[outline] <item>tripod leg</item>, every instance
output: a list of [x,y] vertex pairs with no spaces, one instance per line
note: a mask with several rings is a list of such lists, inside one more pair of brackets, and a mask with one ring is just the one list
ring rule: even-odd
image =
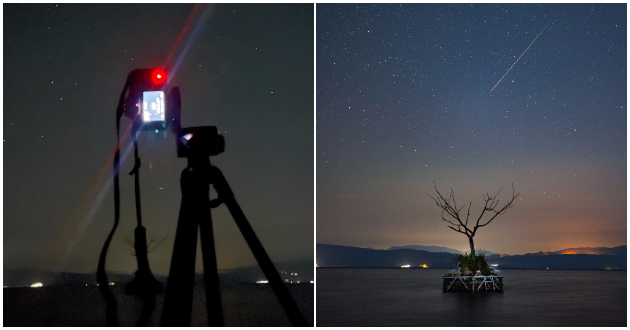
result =
[[[223,326],[224,324],[221,299],[220,289],[213,232],[210,210],[207,206],[199,223],[204,275],[204,283],[206,299],[206,304],[208,320],[208,325],[212,327]],[[207,212],[207,219],[205,217]]]
[[277,270],[273,264],[237,202],[228,184],[220,170],[213,166],[211,169],[211,176],[213,179],[215,189],[218,193],[219,197],[226,205],[253,254],[270,284],[280,303],[290,320],[294,326],[308,326],[307,322],[287,288],[283,282]]
[[189,193],[188,188],[195,183],[195,175],[186,168],[182,173],[181,179],[182,193],[182,199],[179,216],[169,275],[167,279],[167,285],[165,293],[163,312],[161,323],[162,326],[190,326],[192,310],[192,304],[194,285],[198,227],[197,214],[194,206],[197,202],[195,192]]

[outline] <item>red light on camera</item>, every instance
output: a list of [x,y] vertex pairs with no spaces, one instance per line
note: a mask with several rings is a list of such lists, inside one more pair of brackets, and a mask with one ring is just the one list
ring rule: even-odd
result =
[[151,75],[153,83],[156,85],[163,84],[166,80],[167,75],[166,74],[165,70],[161,69],[155,69]]

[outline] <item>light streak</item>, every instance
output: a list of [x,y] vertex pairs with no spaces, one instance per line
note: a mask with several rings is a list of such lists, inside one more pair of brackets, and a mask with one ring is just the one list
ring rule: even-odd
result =
[[[197,4],[193,9],[171,52],[168,57],[163,66],[169,68],[169,74],[167,77],[168,83],[175,76],[187,53],[199,35],[204,31],[203,27],[211,16],[214,10],[214,4]],[[190,32],[189,32],[191,25],[195,25]],[[204,6],[202,11],[202,6]]]
[[519,57],[506,72],[501,78],[494,86],[491,90],[490,93],[495,89],[498,85],[511,70],[514,66],[521,58],[526,52],[533,44],[537,39],[544,31],[548,26],[548,24],[536,37]]
[[[63,221],[60,227],[58,227],[49,244],[45,254],[46,257],[42,260],[40,268],[46,270],[60,271],[67,262],[74,251],[78,242],[86,228],[91,224],[102,201],[113,183],[113,170],[112,166],[115,153],[115,148],[105,162],[90,186],[90,187],[76,207],[72,216]],[[123,132],[121,136],[121,147],[126,145],[126,148],[122,148],[120,163],[122,164],[131,152],[133,145],[129,139],[131,132],[132,125],[130,124]]]
[[185,23],[185,24],[180,33],[168,57],[162,67],[166,67],[168,63],[170,63],[171,59],[179,47],[185,36],[187,36],[188,31],[198,15],[203,5],[201,4],[196,4],[193,9]]

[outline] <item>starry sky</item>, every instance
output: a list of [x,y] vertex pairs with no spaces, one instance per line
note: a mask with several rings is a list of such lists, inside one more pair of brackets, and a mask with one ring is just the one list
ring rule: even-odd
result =
[[[316,161],[317,243],[335,244],[385,249],[395,245],[440,245],[465,251],[469,249],[467,237],[448,228],[440,216],[442,212],[426,194],[434,194],[433,180],[443,194],[453,189],[459,206],[472,201],[471,217],[481,212],[484,193],[496,194],[502,186],[501,205],[511,195],[511,183],[520,194],[509,211],[478,231],[475,237],[476,248],[499,253],[518,254],[575,247],[612,247],[627,244],[626,186],[627,170],[627,13],[625,4],[345,4],[317,4]],[[513,64],[505,78],[492,90]]]
[[[145,4],[139,5],[103,4],[4,4],[3,179],[3,265],[6,270],[20,268],[82,272],[96,272],[100,250],[114,222],[114,202],[111,172],[113,151],[116,145],[115,114],[119,96],[129,72],[134,69],[166,66],[169,76],[169,86],[179,85],[182,93],[182,127],[216,125],[226,141],[226,151],[211,161],[223,171],[240,205],[273,261],[278,262],[313,260],[314,226],[314,120],[314,5],[199,5]],[[140,137],[142,214],[148,240],[165,241],[148,255],[154,274],[168,274],[181,198],[179,180],[181,171],[186,167],[186,160],[177,158],[174,136],[144,133]],[[121,165],[121,223],[110,247],[107,263],[107,271],[133,273],[137,268],[132,246],[134,229],[136,225],[133,177],[126,174],[133,168],[133,157],[125,157]],[[219,270],[255,264],[255,260],[226,209],[223,205],[213,212]],[[121,133],[131,122],[123,116]],[[128,137],[121,147],[123,154],[130,142]],[[198,256],[197,271],[203,270]]]

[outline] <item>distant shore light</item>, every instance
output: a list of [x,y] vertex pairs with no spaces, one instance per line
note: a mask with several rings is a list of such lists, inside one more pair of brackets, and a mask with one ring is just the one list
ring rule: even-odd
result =
[[29,286],[32,288],[36,288],[43,287],[43,284],[40,282],[36,283],[33,284]]

